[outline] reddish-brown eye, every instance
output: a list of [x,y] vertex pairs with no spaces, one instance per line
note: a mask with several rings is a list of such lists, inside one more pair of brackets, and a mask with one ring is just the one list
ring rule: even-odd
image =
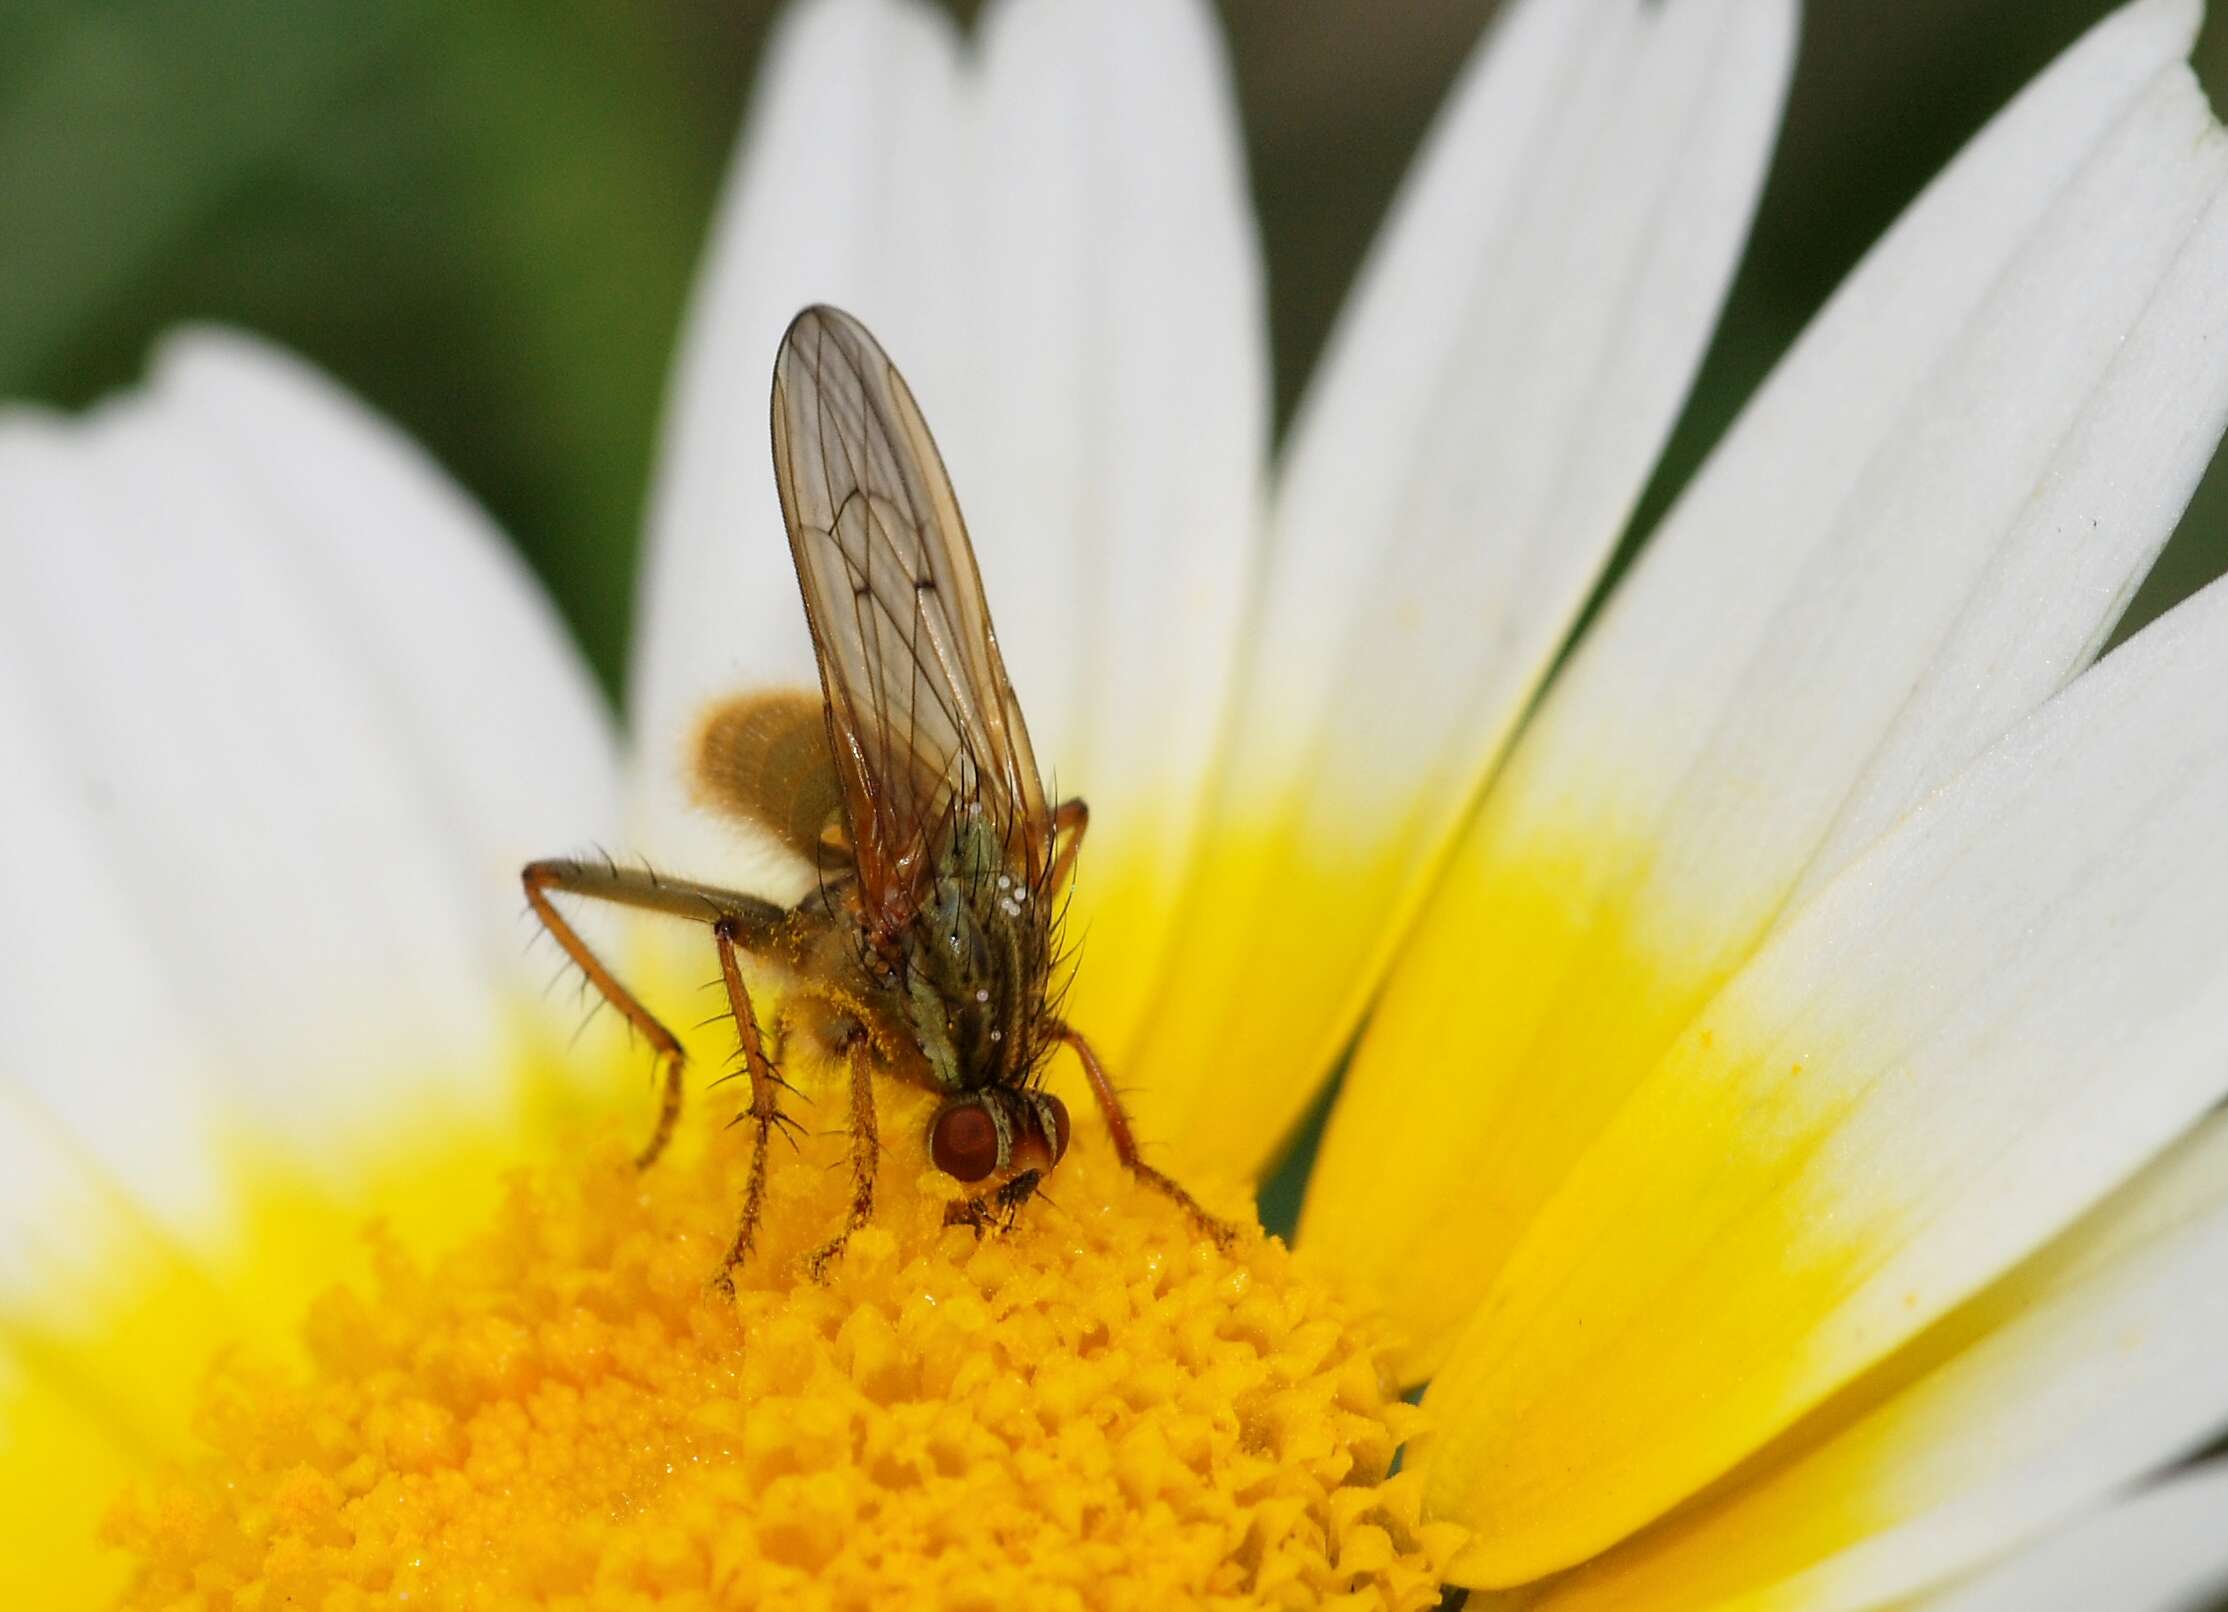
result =
[[1040,1124],[1048,1131],[1045,1139],[1049,1149],[1051,1162],[1056,1165],[1064,1155],[1070,1134],[1070,1124],[1068,1112],[1063,1102],[1055,1095],[1045,1093],[1040,1096]]
[[937,1168],[963,1182],[976,1182],[986,1178],[997,1168],[999,1151],[996,1124],[981,1103],[967,1102],[944,1110],[934,1121],[930,1141],[932,1159]]

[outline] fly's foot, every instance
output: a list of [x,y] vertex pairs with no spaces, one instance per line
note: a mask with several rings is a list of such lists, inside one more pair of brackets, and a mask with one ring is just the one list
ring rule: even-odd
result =
[[968,1226],[979,1243],[987,1231],[1010,1232],[1016,1224],[1022,1207],[1035,1195],[1042,1180],[1043,1171],[1026,1168],[998,1187],[994,1193],[948,1202],[942,1223],[946,1226]]
[[814,1283],[824,1283],[828,1278],[830,1268],[842,1255],[852,1234],[863,1222],[847,1224],[844,1229],[812,1251],[807,1257],[806,1264],[807,1273]]
[[948,1202],[944,1211],[942,1223],[945,1228],[964,1226],[971,1229],[976,1241],[980,1242],[986,1231],[993,1223],[993,1215],[985,1198],[980,1195]]
[[747,1204],[736,1233],[711,1284],[713,1291],[723,1300],[732,1301],[736,1295],[738,1274],[749,1260],[754,1246],[759,1214],[759,1201],[755,1193]]
[[682,1105],[685,1057],[677,1050],[661,1057],[659,1076],[660,1104],[652,1135],[635,1156],[634,1163],[637,1171],[646,1171],[658,1162],[675,1133]]
[[730,1301],[735,1295],[735,1274],[747,1261],[752,1253],[763,1209],[767,1167],[767,1146],[769,1135],[777,1126],[790,1122],[774,1108],[770,1088],[763,1091],[765,1102],[746,1114],[755,1121],[757,1129],[742,1208],[731,1244],[713,1281],[714,1291]]
[[842,1255],[852,1235],[870,1223],[873,1210],[873,1178],[870,1160],[859,1176],[853,1200],[843,1228],[807,1256],[807,1272],[815,1283],[825,1281],[829,1267]]
[[868,1044],[862,1037],[848,1048],[851,1071],[851,1136],[852,1198],[843,1229],[808,1256],[807,1269],[814,1282],[824,1281],[829,1266],[840,1257],[851,1235],[871,1222],[879,1154],[878,1130],[871,1085],[871,1052]]
[[1240,1238],[1241,1228],[1209,1213],[1182,1185],[1166,1174],[1138,1160],[1128,1160],[1128,1167],[1134,1175],[1176,1203],[1193,1223],[1197,1230],[1210,1239],[1218,1249],[1227,1250]]

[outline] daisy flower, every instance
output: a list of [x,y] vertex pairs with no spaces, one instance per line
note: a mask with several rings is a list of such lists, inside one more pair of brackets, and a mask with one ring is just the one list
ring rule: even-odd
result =
[[[772,44],[675,376],[622,746],[550,611],[486,521],[409,445],[303,366],[239,335],[175,337],[143,389],[74,420],[17,412],[0,424],[0,881],[18,918],[0,942],[0,1367],[10,1604],[182,1606],[1432,1606],[1454,1585],[1485,1605],[1561,1608],[2176,1607],[2228,1581],[2228,1473],[2182,1463],[2228,1425],[2228,839],[2228,592],[2217,584],[2097,660],[2228,422],[2228,147],[2187,68],[2193,0],[2135,0],[2029,85],[1906,212],[1791,349],[1549,680],[1692,379],[1756,199],[1794,44],[1785,0],[1517,0],[1457,82],[1271,467],[1262,287],[1221,50],[1203,4],[1006,0],[966,39],[913,0],[807,0]],[[949,461],[1040,759],[1094,810],[1069,931],[1084,952],[1067,1008],[1121,1074],[1152,1158],[1237,1215],[1344,1060],[1293,1247],[1250,1231],[1226,1249],[1124,1174],[1067,1066],[1075,1145],[1009,1231],[948,1224],[922,1136],[931,1098],[882,1082],[878,1212],[822,1282],[802,1258],[843,1213],[841,1082],[790,1058],[808,1135],[775,1159],[762,1244],[729,1296],[713,1287],[749,1153],[722,1088],[733,1026],[698,1028],[682,1142],[639,1172],[644,1055],[604,1026],[572,1048],[516,902],[522,862],[600,841],[670,871],[798,899],[813,873],[700,809],[682,760],[708,700],[812,674],[765,449],[767,365],[792,313],[825,300],[862,315],[904,367]],[[667,1023],[699,1019],[712,955],[699,928],[596,930]]]

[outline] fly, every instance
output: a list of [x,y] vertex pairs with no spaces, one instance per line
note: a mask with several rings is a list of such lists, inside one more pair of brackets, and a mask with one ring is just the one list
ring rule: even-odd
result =
[[745,694],[714,704],[700,723],[691,764],[703,800],[767,831],[820,869],[820,888],[793,907],[695,881],[573,860],[535,861],[522,871],[528,904],[590,982],[652,1045],[661,1067],[659,1116],[638,1164],[655,1163],[679,1121],[685,1057],[680,1043],[591,952],[549,899],[560,892],[697,921],[708,926],[750,1081],[754,1140],[739,1223],[718,1278],[723,1287],[751,1254],[763,1206],[770,1136],[791,1121],[741,960],[763,959],[792,980],[773,1028],[783,1045],[801,1035],[848,1066],[852,1191],[845,1221],[808,1259],[816,1278],[872,1216],[879,1151],[873,1077],[895,1075],[943,1095],[925,1137],[934,1166],[964,1185],[1001,1184],[953,1203],[947,1224],[1010,1225],[1071,1142],[1067,1109],[1042,1083],[1046,1063],[1061,1045],[1075,1052],[1124,1166],[1178,1203],[1217,1241],[1231,1235],[1179,1183],[1146,1163],[1104,1065],[1052,1002],[1057,916],[1089,819],[1081,799],[1049,805],[989,615],[973,550],[943,463],[910,390],[872,335],[853,317],[825,305],[800,312],[781,341],[772,376],[772,444],[776,481],[820,675],[820,697],[786,691]]

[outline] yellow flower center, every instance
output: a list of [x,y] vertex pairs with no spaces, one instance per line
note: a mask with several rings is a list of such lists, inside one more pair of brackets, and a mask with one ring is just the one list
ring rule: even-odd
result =
[[1224,1595],[1237,1605],[1432,1607],[1461,1530],[1419,1521],[1415,1482],[1387,1472],[1420,1415],[1392,1392],[1380,1333],[1273,1239],[1253,1234],[1220,1251],[1167,1199],[1129,1177],[1080,1105],[1075,1145],[1010,1231],[945,1224],[956,1186],[922,1162],[928,1097],[883,1083],[878,1210],[822,1283],[805,1274],[806,1253],[839,1226],[850,1188],[842,1136],[808,1136],[797,1155],[777,1140],[759,1248],[728,1299],[713,1288],[748,1162],[748,1134],[705,1119],[647,1173],[610,1137],[515,1178],[494,1221],[430,1263],[382,1245],[372,1291],[331,1290],[306,1317],[307,1371],[229,1357],[211,1370],[196,1422],[204,1453],[121,1499],[105,1531],[136,1560],[129,1607],[684,1606],[1164,1607]]

